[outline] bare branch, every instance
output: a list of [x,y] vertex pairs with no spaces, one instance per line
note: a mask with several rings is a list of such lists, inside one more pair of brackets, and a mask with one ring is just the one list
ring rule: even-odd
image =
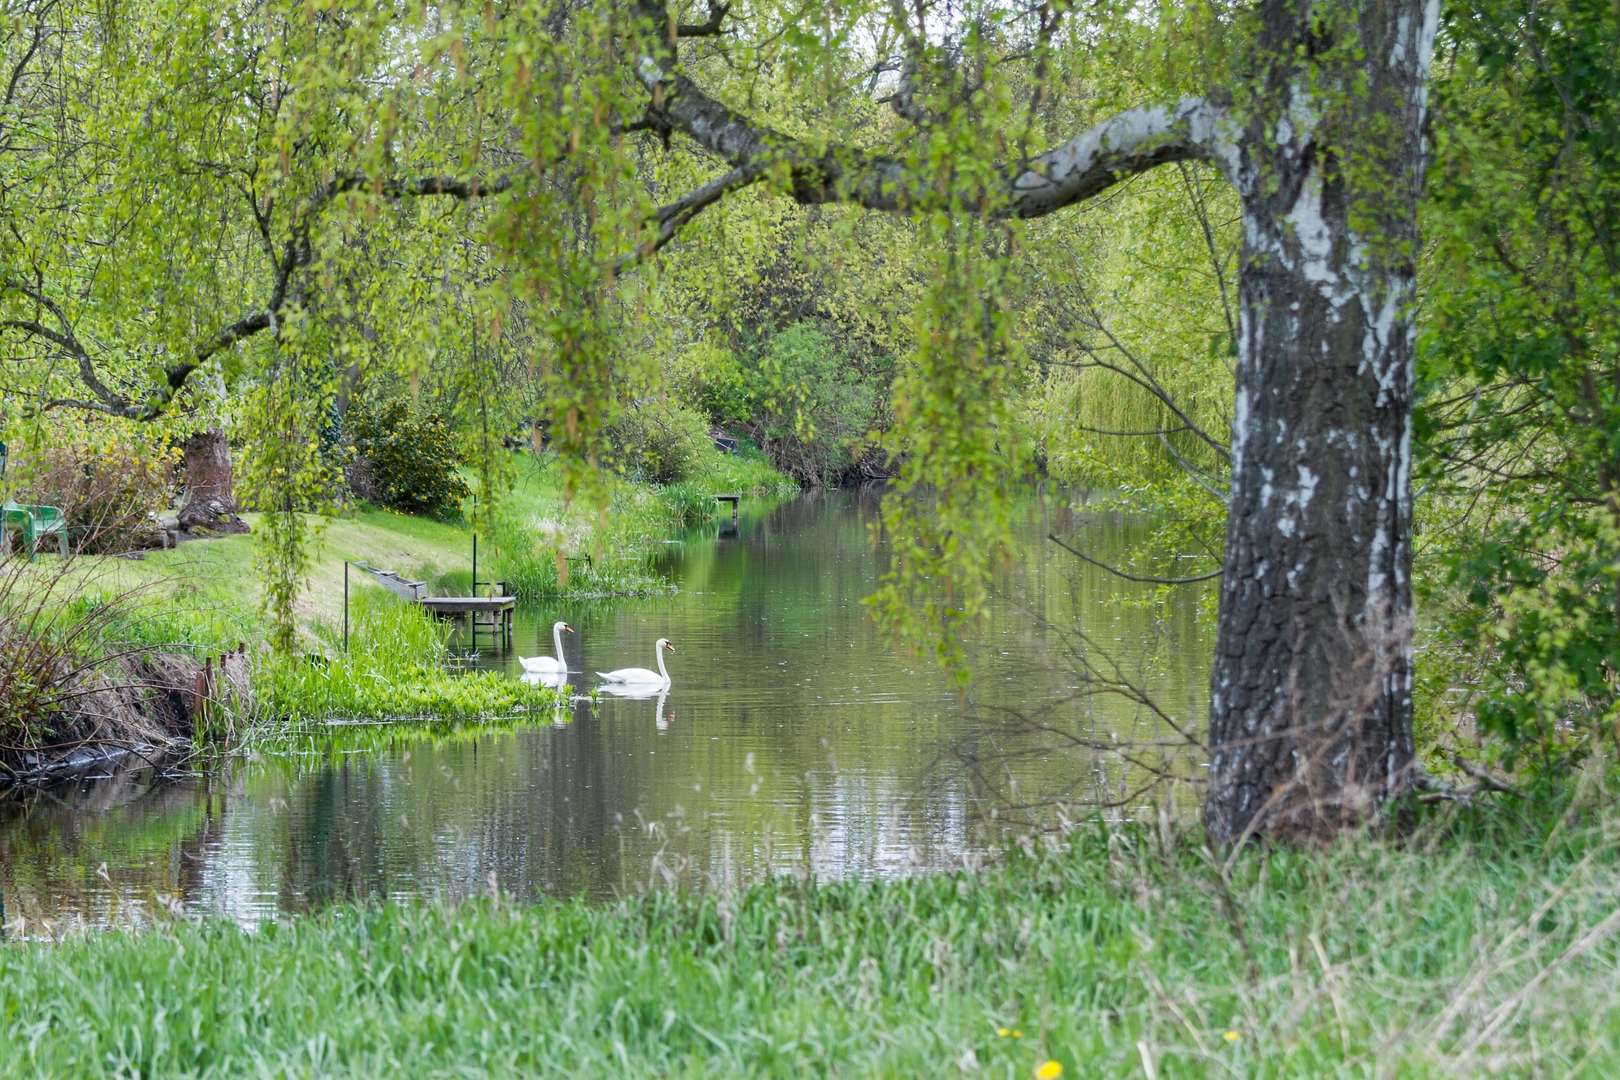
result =
[[1225,571],[1220,569],[1207,574],[1185,578],[1166,578],[1132,575],[1114,568],[1072,547],[1054,534],[1049,534],[1049,539],[1075,556],[1116,576],[1133,582],[1172,585],[1190,584],[1210,580],[1221,575]]
[[708,4],[709,16],[707,21],[701,24],[677,24],[674,28],[675,38],[691,38],[717,36],[722,33],[722,21],[731,8],[731,3],[717,4],[712,0]]

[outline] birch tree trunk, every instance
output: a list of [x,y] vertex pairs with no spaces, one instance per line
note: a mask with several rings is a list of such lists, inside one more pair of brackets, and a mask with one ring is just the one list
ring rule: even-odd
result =
[[[1235,843],[1258,831],[1274,836],[1325,834],[1372,818],[1387,799],[1407,789],[1417,768],[1412,737],[1410,480],[1414,329],[1412,321],[1426,79],[1437,17],[1436,0],[1388,0],[1362,4],[1342,26],[1325,28],[1306,4],[1267,4],[1261,53],[1286,58],[1266,78],[1265,97],[1246,122],[1232,176],[1244,204],[1240,321],[1226,553],[1211,690],[1207,830],[1217,843]],[[1321,50],[1323,33],[1353,35],[1364,59],[1340,72],[1307,71],[1297,58]],[[1348,53],[1345,40],[1324,43]]]

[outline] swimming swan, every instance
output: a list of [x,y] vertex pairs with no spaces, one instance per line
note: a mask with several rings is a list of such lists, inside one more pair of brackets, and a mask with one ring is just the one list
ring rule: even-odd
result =
[[655,656],[658,668],[656,672],[643,668],[627,668],[605,673],[597,672],[598,676],[606,683],[648,685],[668,687],[671,681],[665,668],[662,654],[664,650],[674,651],[674,647],[667,639],[659,638],[655,645]]
[[556,657],[544,656],[528,658],[518,657],[525,674],[544,675],[566,674],[566,664],[561,635],[563,631],[574,633],[573,628],[563,621],[557,621],[553,627]]

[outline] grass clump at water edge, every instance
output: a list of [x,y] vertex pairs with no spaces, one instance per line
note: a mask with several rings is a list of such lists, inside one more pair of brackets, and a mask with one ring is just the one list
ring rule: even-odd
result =
[[1620,1062],[1620,994],[1612,932],[1620,921],[1619,820],[1608,817],[1545,840],[1545,830],[1454,818],[1402,843],[1352,840],[1330,850],[1246,851],[1225,877],[1196,843],[1148,829],[1082,828],[1055,854],[1013,857],[991,870],[886,883],[815,884],[782,877],[735,895],[655,893],[602,907],[579,902],[518,905],[498,896],[456,906],[338,907],[250,932],[216,921],[0,948],[0,1075],[219,1075],[249,1068],[271,1075],[803,1075],[1028,1077],[1051,1061],[1068,1077],[1434,1075],[1497,1071],[1615,1075]]
[[448,627],[420,608],[373,587],[356,591],[351,598],[349,646],[345,652],[341,628],[322,623],[311,630],[325,648],[325,657],[261,654],[253,673],[256,712],[264,719],[367,719],[428,718],[458,720],[546,712],[567,699],[562,693],[486,671],[459,673],[449,670]]

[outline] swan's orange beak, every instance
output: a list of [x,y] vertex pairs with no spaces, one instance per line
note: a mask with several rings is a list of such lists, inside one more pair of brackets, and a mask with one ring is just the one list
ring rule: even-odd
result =
[[676,649],[672,643],[666,642],[665,647],[667,650],[672,652]]
[[570,625],[564,623],[563,629],[570,633],[575,633],[574,628]]

